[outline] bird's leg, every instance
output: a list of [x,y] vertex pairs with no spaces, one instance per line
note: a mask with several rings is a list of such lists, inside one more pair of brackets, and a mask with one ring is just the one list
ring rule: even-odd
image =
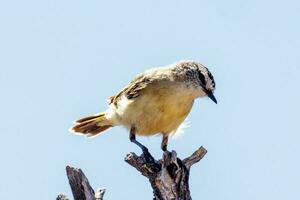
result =
[[134,143],[140,147],[142,149],[144,157],[147,163],[154,163],[155,161],[155,160],[149,152],[147,148],[144,145],[137,141],[135,136],[136,130],[134,126],[132,126],[130,130],[130,141]]
[[168,137],[168,135],[163,135],[162,143],[161,144],[161,148],[164,152],[167,151]]
[[148,149],[142,144],[136,140],[135,131],[136,133],[136,129],[133,125],[130,130],[130,134],[129,138],[130,136],[130,141],[134,143],[140,147],[145,155],[148,154],[149,154]]

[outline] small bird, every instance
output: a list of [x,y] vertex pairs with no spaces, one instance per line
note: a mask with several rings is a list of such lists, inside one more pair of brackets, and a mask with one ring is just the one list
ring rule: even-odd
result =
[[209,70],[203,65],[194,61],[181,61],[167,66],[154,68],[146,71],[136,76],[125,88],[115,95],[109,98],[109,106],[107,110],[103,112],[77,120],[71,130],[74,133],[79,133],[90,137],[99,135],[104,131],[114,126],[123,125],[129,130],[129,137],[130,141],[138,145],[145,154],[149,151],[146,147],[136,140],[136,135],[146,136],[150,136],[158,134],[162,134],[161,150],[167,151],[168,138],[176,133],[176,131],[189,113],[193,105],[195,98],[208,96],[213,102],[218,103],[213,94],[215,87],[215,82],[213,77]]

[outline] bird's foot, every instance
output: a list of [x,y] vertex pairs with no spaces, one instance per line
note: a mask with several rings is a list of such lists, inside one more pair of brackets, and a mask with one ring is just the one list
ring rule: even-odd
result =
[[144,145],[142,148],[143,154],[142,154],[145,159],[145,160],[147,163],[151,162],[151,163],[155,162],[155,160],[151,154],[149,153],[148,148],[147,149]]

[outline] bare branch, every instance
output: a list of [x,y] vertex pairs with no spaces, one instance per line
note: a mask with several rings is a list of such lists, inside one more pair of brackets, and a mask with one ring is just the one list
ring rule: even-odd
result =
[[201,146],[197,151],[183,161],[177,158],[177,154],[175,151],[169,152],[168,151],[164,152],[162,160],[157,161],[150,155],[144,155],[138,156],[134,153],[130,153],[125,157],[125,161],[135,168],[140,172],[146,177],[147,177],[152,187],[154,195],[154,200],[191,200],[188,181],[189,179],[189,171],[191,166],[203,158],[207,151]]
[[77,200],[95,200],[95,195],[94,191],[90,185],[88,180],[84,174],[81,169],[78,169],[73,167],[67,166],[66,168],[67,174],[72,191],[74,199]]
[[198,162],[204,157],[207,152],[207,150],[203,147],[202,146],[197,150],[189,157],[183,160],[183,162],[187,169],[191,169],[189,168],[194,164]]
[[[139,171],[143,176],[147,177],[152,187],[154,196],[154,200],[191,200],[189,188],[189,173],[191,166],[200,161],[208,151],[202,146],[189,157],[183,160],[183,161],[177,157],[177,153],[174,151],[171,152],[165,151],[161,160],[155,160],[150,153],[143,154],[139,156],[134,153],[126,154],[125,161]],[[74,198],[74,200],[103,200],[103,196],[105,192],[105,189],[101,188],[94,192],[82,170],[68,166],[66,168],[67,174]],[[60,194],[55,200],[68,200],[68,198],[64,195]]]
[[97,200],[103,200],[103,197],[106,191],[106,189],[104,188],[100,188],[96,191],[95,198]]
[[[90,185],[88,180],[82,170],[69,166],[66,167],[67,176],[69,180],[69,184],[70,184],[74,199],[75,200],[103,200],[104,192],[105,194],[105,189],[101,188],[97,190],[96,195],[93,189]],[[65,195],[61,194],[55,199],[58,200],[68,200],[68,199]]]
[[68,197],[63,194],[59,194],[56,199],[57,200],[70,200],[67,198]]
[[137,156],[135,153],[131,152],[132,153],[127,154],[124,160],[129,164],[135,168],[143,174],[141,175],[143,175],[149,178],[150,177],[154,175],[159,171],[160,171],[161,166],[152,158],[153,159],[148,159],[142,154],[141,156]]

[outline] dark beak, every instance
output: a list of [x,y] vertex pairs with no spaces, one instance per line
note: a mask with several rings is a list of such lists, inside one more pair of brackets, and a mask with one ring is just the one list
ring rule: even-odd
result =
[[217,100],[213,94],[212,91],[209,91],[207,90],[205,91],[207,95],[213,102],[217,104]]

